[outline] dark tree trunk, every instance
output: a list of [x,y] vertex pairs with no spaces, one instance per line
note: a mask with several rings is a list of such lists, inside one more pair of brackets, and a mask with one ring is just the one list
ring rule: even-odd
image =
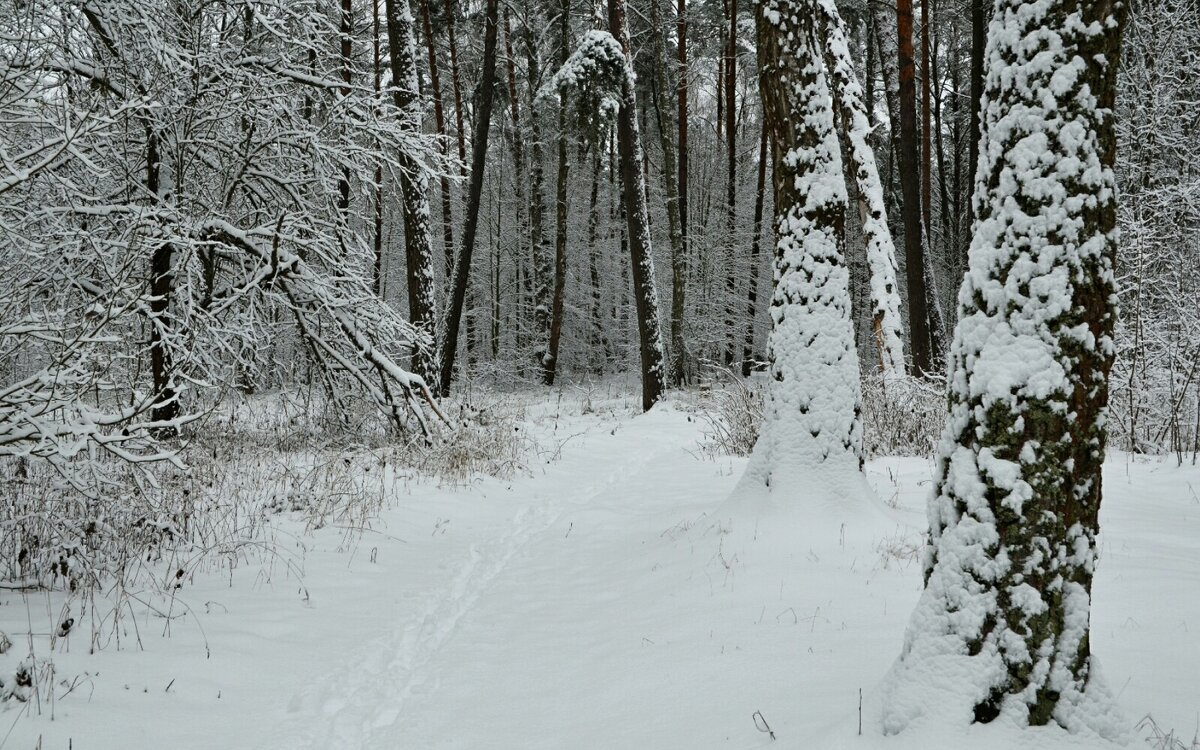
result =
[[728,265],[726,271],[726,334],[727,338],[725,359],[727,367],[733,365],[737,352],[737,333],[735,309],[737,290],[737,264],[736,217],[736,103],[737,0],[727,0],[729,16],[724,85],[726,152],[726,225],[727,241],[726,256]]
[[[556,223],[554,280],[548,349],[543,361],[543,380],[546,385],[553,385],[557,371],[558,357],[563,324],[567,262],[567,217],[568,163],[568,148],[566,107],[560,107],[558,119],[558,154],[556,200]],[[571,40],[570,27],[570,0],[562,0],[560,7],[560,66],[565,63],[570,53]]]
[[686,379],[686,352],[683,334],[683,319],[685,311],[687,260],[689,249],[688,172],[689,69],[687,51],[687,27],[686,0],[677,0],[678,62],[679,66],[677,90],[678,108],[677,116],[678,136],[678,205],[680,238],[679,255],[672,255],[672,312],[671,316],[672,362],[673,382],[681,385]]
[[910,346],[914,374],[924,374],[931,370],[928,300],[925,282],[920,190],[920,168],[917,140],[915,68],[913,46],[913,13],[912,0],[897,0],[897,11],[899,91],[900,168],[903,199],[902,211],[905,239],[906,273],[908,293]]
[[452,376],[460,321],[469,285],[470,270],[478,223],[492,110],[497,50],[498,22],[498,0],[487,0],[485,15],[485,35],[479,101],[475,112],[474,135],[472,146],[472,161],[462,246],[455,262],[453,277],[454,282],[446,315],[441,348],[442,366],[440,380],[443,392],[448,393]]
[[[637,316],[641,365],[643,410],[648,410],[661,398],[664,388],[663,355],[648,217],[643,178],[641,171],[642,147],[637,121],[637,112],[633,81],[628,74],[623,81],[617,127],[617,136],[627,237],[631,260],[634,299]],[[630,48],[625,22],[624,0],[607,0],[609,29],[629,58]]]
[[[422,167],[408,154],[401,152],[397,157],[404,219],[410,322],[428,336],[428,348],[417,345],[413,353],[413,371],[424,379],[431,389],[437,388],[440,373],[436,361],[436,343],[433,339],[435,307],[433,263],[429,224],[428,180]],[[386,20],[395,104],[400,111],[402,124],[410,133],[419,133],[421,125],[421,115],[418,97],[416,54],[411,15],[405,0],[385,0]]]
[[[423,32],[426,44],[430,77],[430,85],[434,108],[435,131],[439,137],[439,147],[443,156],[448,156],[448,145],[440,78],[429,7],[429,0],[419,0],[419,6],[422,18]],[[440,177],[443,240],[445,259],[445,272],[448,279],[451,275],[454,263],[454,248],[451,186],[447,175],[443,173]]]
[[756,320],[757,314],[757,291],[761,246],[762,224],[766,178],[766,166],[768,155],[769,131],[765,121],[760,138],[752,244],[750,253],[748,302],[747,309],[747,327],[743,350],[742,367],[742,377],[748,377],[753,369]]

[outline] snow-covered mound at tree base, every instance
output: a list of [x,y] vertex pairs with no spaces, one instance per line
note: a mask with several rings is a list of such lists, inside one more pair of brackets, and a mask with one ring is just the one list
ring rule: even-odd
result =
[[[121,645],[90,656],[86,628],[50,650],[42,635],[34,640],[40,656],[52,656],[59,679],[80,681],[69,695],[60,687],[53,709],[9,702],[0,710],[13,729],[4,748],[84,748],[88,750],[175,749],[481,750],[692,750],[761,748],[911,750],[1103,748],[1057,729],[1010,731],[1000,723],[951,729],[914,725],[898,735],[883,736],[878,688],[900,650],[906,623],[922,588],[918,557],[931,469],[924,460],[888,458],[867,462],[872,495],[845,522],[788,523],[789,544],[768,533],[754,540],[752,515],[722,512],[746,465],[744,459],[703,460],[696,446],[702,428],[681,405],[635,416],[618,401],[596,414],[543,418],[528,426],[551,450],[532,464],[533,474],[508,481],[485,479],[459,489],[399,483],[375,531],[347,546],[346,530],[329,527],[306,537],[299,522],[289,529],[305,547],[303,592],[278,561],[273,572],[249,565],[196,578],[177,594],[195,615],[176,619],[163,639],[164,619],[133,603],[144,651],[137,648],[131,618]],[[1109,461],[1093,617],[1093,647],[1130,723],[1146,714],[1190,737],[1200,702],[1193,687],[1200,665],[1200,505],[1187,487],[1200,488],[1200,469],[1120,456]],[[24,650],[30,614],[36,632],[45,633],[46,600],[6,597],[0,624],[17,645],[2,660]],[[539,414],[571,411],[566,399],[530,410]],[[857,734],[859,689],[864,696],[862,737]],[[756,711],[778,739],[755,727]]]

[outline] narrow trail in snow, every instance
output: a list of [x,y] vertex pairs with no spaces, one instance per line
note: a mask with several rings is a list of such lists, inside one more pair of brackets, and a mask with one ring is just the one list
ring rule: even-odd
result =
[[[617,482],[626,482],[665,454],[687,449],[695,434],[687,431],[664,441],[662,431],[641,431],[636,420],[618,429],[619,437],[595,430],[564,450],[561,460],[547,467],[545,473],[512,483],[521,505],[501,537],[473,542],[448,584],[423,594],[410,617],[403,617],[360,650],[338,673],[301,688],[288,705],[289,720],[273,737],[277,748],[391,748],[390,730],[403,719],[409,698],[438,678],[428,667],[470,614],[480,598],[502,576],[514,558],[527,552],[568,510],[585,508]],[[578,483],[586,477],[588,484],[580,490]]]

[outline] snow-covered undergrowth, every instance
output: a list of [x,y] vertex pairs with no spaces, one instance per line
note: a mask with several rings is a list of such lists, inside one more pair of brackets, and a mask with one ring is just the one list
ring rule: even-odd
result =
[[[784,496],[769,520],[726,504],[747,460],[698,451],[705,427],[689,400],[678,399],[636,417],[636,399],[568,389],[548,400],[505,394],[532,448],[519,470],[501,479],[477,473],[470,481],[420,481],[401,466],[365,522],[291,511],[267,516],[276,551],[190,569],[166,606],[151,599],[149,586],[127,589],[126,615],[104,626],[122,639],[93,654],[87,617],[64,637],[51,637],[50,624],[62,614],[63,593],[7,592],[0,598],[0,626],[14,642],[0,663],[10,675],[31,650],[54,674],[28,702],[7,701],[0,709],[2,747],[87,748],[516,748],[936,748],[1091,747],[1056,729],[1017,734],[996,723],[942,738],[916,732],[883,737],[877,687],[898,654],[921,584],[919,557],[932,466],[923,458],[874,458],[867,463],[868,491],[855,501],[814,513],[803,486]],[[1151,713],[1137,737],[1191,738],[1200,702],[1191,688],[1200,669],[1200,497],[1200,468],[1118,454],[1109,459],[1092,624],[1093,649],[1130,725]],[[365,459],[329,472],[317,491],[381,473]],[[151,566],[161,577],[170,570],[166,559]],[[234,465],[251,472],[256,456]]]
[[[862,417],[864,450],[868,457],[905,456],[923,457],[931,454],[945,418],[945,388],[943,383],[903,377],[886,379],[878,374],[862,378]],[[700,392],[694,400],[697,412],[705,427],[705,438],[700,445],[710,455],[748,456],[756,441],[763,416],[763,381],[716,375],[710,388]]]
[[197,577],[226,576],[231,582],[243,568],[268,581],[282,575],[303,588],[306,534],[329,527],[341,535],[344,548],[356,543],[372,529],[379,512],[411,483],[426,481],[455,487],[482,475],[506,479],[528,471],[540,447],[523,429],[528,417],[523,400],[500,400],[483,393],[444,404],[450,424],[438,423],[429,442],[419,435],[391,436],[373,413],[332,415],[301,393],[285,392],[230,401],[190,427],[181,440],[187,470],[169,466],[150,476],[115,462],[106,475],[123,480],[90,499],[67,487],[41,463],[5,462],[0,510],[0,603],[25,605],[23,615],[0,626],[0,650],[10,662],[0,665],[0,700],[32,701],[36,711],[62,691],[73,692],[78,677],[56,670],[56,654],[69,642],[90,653],[146,647],[139,619],[161,620],[161,635],[169,635],[181,620],[197,625],[196,602],[185,593]]

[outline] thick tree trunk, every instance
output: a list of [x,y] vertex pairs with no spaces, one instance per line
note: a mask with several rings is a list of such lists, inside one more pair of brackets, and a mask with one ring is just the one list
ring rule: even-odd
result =
[[[434,332],[435,298],[433,262],[429,223],[428,178],[422,166],[402,151],[397,157],[405,233],[410,322],[428,337],[426,343],[415,345],[413,355],[413,372],[422,377],[431,389],[436,388],[439,380]],[[406,0],[385,0],[386,20],[395,104],[400,111],[402,125],[411,133],[419,133],[421,128],[421,110],[418,95],[417,70],[412,18]]]
[[1074,735],[1086,729],[1115,740],[1127,732],[1111,695],[1092,669],[1089,636],[1091,585],[1096,561],[1110,370],[1114,357],[1116,219],[1114,102],[1121,33],[1127,8],[1123,3],[1033,2],[998,0],[989,46],[981,156],[974,196],[976,220],[968,274],[959,295],[960,317],[952,349],[948,420],[939,449],[924,592],[912,619],[902,655],[886,685],[884,731],[895,732],[937,709],[927,720],[986,723],[1002,716],[1007,723],[1060,724]]
[[918,375],[930,372],[932,363],[929,332],[927,291],[925,282],[920,190],[920,169],[917,140],[915,66],[913,55],[913,15],[912,0],[898,0],[897,9],[899,92],[899,147],[901,188],[903,196],[902,214],[905,238],[906,273],[908,292],[910,345],[913,372]]
[[478,224],[492,110],[497,50],[498,22],[498,0],[487,0],[485,15],[485,32],[479,101],[475,112],[474,135],[472,143],[472,162],[462,246],[455,261],[453,277],[453,287],[447,309],[441,345],[442,370],[439,377],[443,393],[448,393],[453,372],[460,321],[469,285],[471,264]]
[[607,0],[610,33],[617,39],[626,55],[626,74],[623,79],[617,126],[617,136],[628,243],[630,252],[634,299],[638,322],[642,383],[642,407],[647,411],[661,398],[664,388],[663,352],[658,311],[658,303],[643,175],[641,170],[642,146],[638,127],[636,103],[628,34],[626,30],[624,0]]
[[775,286],[771,304],[773,326],[768,342],[771,375],[760,436],[746,478],[785,491],[796,483],[831,490],[858,475],[862,460],[861,398],[857,356],[850,316],[849,280],[843,252],[847,198],[829,85],[820,48],[819,6],[806,0],[763,0],[757,15],[760,86],[772,148],[775,209]]

